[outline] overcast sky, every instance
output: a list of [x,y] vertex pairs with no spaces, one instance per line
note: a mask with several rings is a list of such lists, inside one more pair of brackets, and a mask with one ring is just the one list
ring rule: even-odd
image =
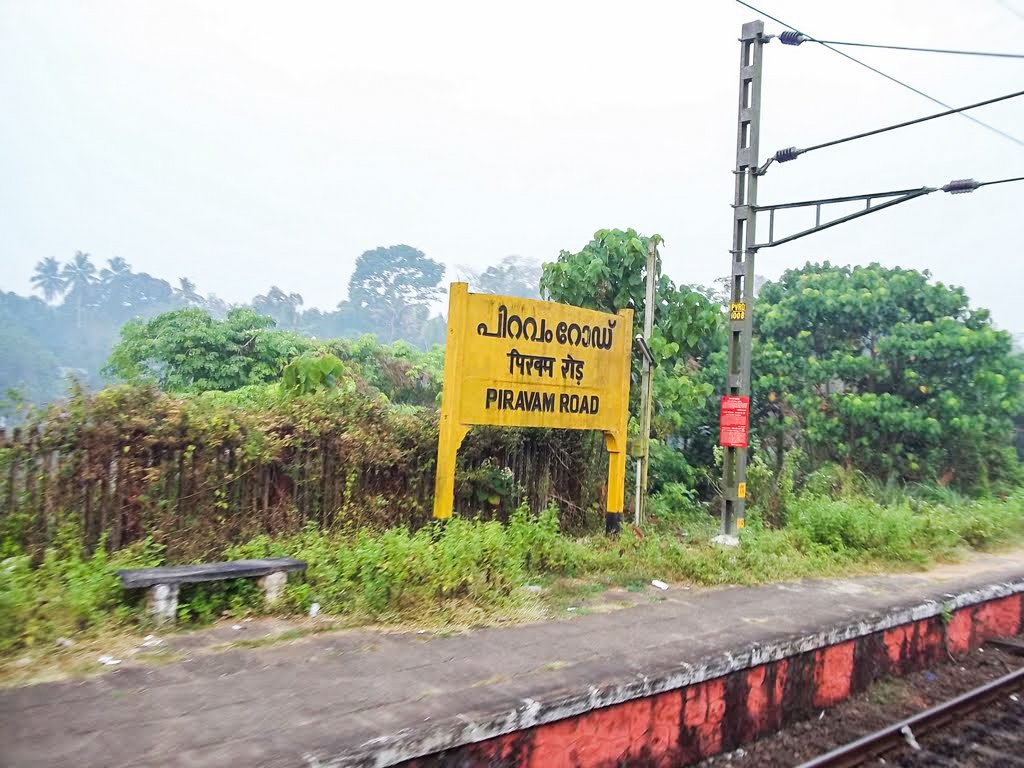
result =
[[[0,0],[0,289],[26,292],[34,263],[87,250],[99,264],[114,255],[169,281],[185,275],[228,301],[244,301],[274,285],[303,294],[308,305],[332,308],[343,295],[354,261],[365,249],[406,242],[447,264],[483,268],[510,253],[549,261],[563,248],[578,250],[601,227],[630,227],[664,236],[666,271],[679,283],[709,283],[728,269],[740,26],[758,15],[730,0],[694,2],[337,2],[65,2]],[[852,265],[871,261],[929,270],[941,281],[965,286],[975,304],[990,307],[1000,327],[1023,332],[1024,183],[987,188],[968,195],[936,194],[759,254],[758,272],[770,278],[812,259]],[[1024,148],[955,116],[813,154],[771,170],[760,185],[762,203],[941,184],[962,176],[983,180],[1024,175]],[[776,41],[766,47],[762,151],[811,144],[937,111],[935,105],[813,44],[785,48]],[[857,3],[763,0],[763,9],[819,38],[1024,52],[1024,0],[861,0]],[[1024,87],[1024,61],[855,49],[853,54],[955,106]],[[978,117],[1024,138],[1024,98],[976,111]],[[766,19],[769,34],[783,29]]]

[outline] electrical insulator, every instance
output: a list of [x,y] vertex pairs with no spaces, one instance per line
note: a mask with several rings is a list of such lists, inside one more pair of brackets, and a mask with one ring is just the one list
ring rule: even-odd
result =
[[776,152],[774,157],[777,162],[781,163],[789,161],[797,158],[799,154],[799,150],[795,147],[791,147],[789,148],[783,149]]
[[805,35],[795,31],[789,30],[783,32],[778,36],[781,43],[786,45],[797,46],[808,39]]
[[945,192],[953,194],[960,194],[972,192],[982,185],[974,179],[961,179],[959,180],[953,180],[946,185],[941,189]]

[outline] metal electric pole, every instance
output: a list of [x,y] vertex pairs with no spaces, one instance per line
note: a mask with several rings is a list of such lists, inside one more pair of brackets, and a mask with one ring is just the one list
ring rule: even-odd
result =
[[[730,252],[730,275],[729,339],[727,365],[726,394],[734,398],[749,398],[751,390],[752,311],[755,268],[755,213],[759,163],[758,154],[760,119],[763,46],[767,41],[762,20],[743,24],[740,41],[741,47],[738,120],[732,248]],[[743,526],[746,490],[747,451],[745,435],[742,444],[724,448],[722,534],[733,535]]]
[[[788,163],[809,152],[868,137],[1024,95],[1018,92],[804,148],[791,147],[777,151],[763,165],[759,165],[759,141],[763,46],[774,37],[764,35],[763,21],[755,21],[743,25],[740,38],[741,50],[732,248],[730,252],[730,273],[729,337],[726,386],[720,409],[720,444],[724,448],[721,534],[733,537],[744,527],[751,389],[752,313],[754,294],[755,256],[760,249],[774,247],[938,191],[954,194],[968,193],[987,185],[1024,181],[1024,176],[984,182],[967,179],[954,180],[941,187],[921,187],[767,205],[757,204],[757,182],[773,163]],[[814,225],[777,238],[775,232],[775,213],[780,210],[794,211],[812,209],[815,213]],[[759,211],[767,214],[767,238],[758,243],[754,218]],[[795,46],[809,39],[793,30],[779,35],[780,43]],[[839,205],[848,211],[850,203],[864,203],[864,208],[831,217],[828,211]]]
[[637,485],[635,522],[638,526],[645,522],[647,509],[650,442],[653,390],[653,357],[650,352],[649,343],[653,333],[656,304],[656,285],[658,277],[658,256],[655,238],[648,240],[648,249],[646,267],[646,287],[644,309],[644,323],[643,336],[637,338],[643,354],[641,386],[641,416],[639,440],[639,449],[637,457]]

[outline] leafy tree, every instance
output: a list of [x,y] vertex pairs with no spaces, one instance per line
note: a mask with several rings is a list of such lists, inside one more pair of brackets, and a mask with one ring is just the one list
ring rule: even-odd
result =
[[62,373],[61,366],[68,366],[61,358],[64,347],[64,328],[56,308],[35,297],[24,297],[12,293],[0,293],[0,328],[5,331],[0,347],[4,350],[0,367],[0,391],[9,388],[17,388],[24,399],[34,403],[42,403],[60,394]]
[[465,267],[462,268],[466,275],[466,279],[472,291],[534,299],[540,299],[539,285],[541,276],[541,266],[538,262],[515,255],[511,255],[503,258],[498,264],[490,266],[482,272],[477,272]]
[[225,318],[232,305],[219,297],[212,293],[207,295],[205,299],[200,298],[200,305],[208,311],[213,316],[219,319]]
[[130,318],[153,314],[170,309],[175,304],[175,294],[169,283],[145,273],[134,273],[124,259],[116,258],[108,262],[110,266],[101,271],[101,281],[93,288],[89,305],[92,311],[99,314],[117,326]]
[[346,369],[341,360],[331,353],[318,354],[307,352],[295,358],[283,368],[282,386],[285,392],[294,395],[309,394],[320,390],[334,387],[345,377]]
[[425,320],[421,328],[420,343],[421,348],[425,350],[430,350],[436,346],[444,346],[447,340],[447,321],[445,317],[440,315],[435,315]]
[[427,257],[420,251],[407,245],[395,245],[386,248],[382,247],[364,253],[357,259],[354,272],[349,281],[348,301],[338,307],[344,312],[357,313],[370,322],[372,330],[385,342],[391,342],[409,333],[424,318],[424,312],[444,294],[440,284],[445,271],[442,264]]
[[60,263],[54,257],[47,257],[36,264],[35,271],[31,279],[33,285],[42,292],[47,302],[51,301],[57,296],[63,294],[67,286],[66,280],[62,275]]
[[14,389],[29,402],[43,403],[58,395],[60,391],[60,377],[56,357],[28,332],[14,324],[2,323],[0,327],[0,349],[4,350],[0,358],[0,393]]
[[187,277],[180,277],[178,280],[178,288],[173,290],[175,295],[186,306],[193,306],[198,307],[204,304],[203,297],[197,292],[195,283]]
[[[223,321],[231,305],[213,295],[202,297],[192,279],[180,278],[175,285],[144,273],[135,273],[124,257],[112,257],[99,271],[88,254],[80,250],[66,265],[51,257],[38,262],[31,279],[33,286],[47,301],[0,293],[0,322],[8,316],[29,345],[43,349],[57,361],[56,388],[33,385],[27,395],[32,402],[39,402],[38,392],[59,392],[61,375],[72,374],[88,387],[102,384],[101,372],[125,322],[134,319],[142,321],[181,307],[201,308]],[[427,259],[419,263],[429,289],[415,290],[416,259],[396,260],[394,271],[385,263],[386,279],[378,283],[391,291],[372,303],[378,311],[370,312],[362,305],[344,301],[334,313],[313,309],[303,311],[302,295],[273,286],[266,295],[254,297],[253,304],[259,313],[274,317],[278,329],[291,329],[316,338],[354,337],[373,332],[383,339],[394,337],[404,339],[424,350],[445,340],[445,318],[431,315],[431,304],[439,298],[441,265]],[[39,376],[27,367],[17,380],[37,381]],[[392,255],[393,249],[378,249]],[[30,356],[16,358],[26,363]],[[419,252],[404,247],[414,255]]]
[[122,328],[120,340],[115,347],[104,370],[107,375],[129,381],[152,381],[168,392],[200,392],[208,390],[232,390],[248,385],[278,381],[288,360],[309,350],[313,343],[292,332],[274,330],[274,320],[248,309],[231,309],[223,321],[215,319],[201,309],[187,308],[164,313],[148,321],[132,320]]
[[1011,447],[1014,434],[1013,419],[1021,410],[1021,366],[1012,356],[1010,335],[993,329],[987,309],[971,309],[964,290],[930,281],[930,273],[872,264],[866,267],[835,267],[827,263],[787,271],[778,282],[765,284],[755,311],[755,406],[762,439],[772,445],[779,460],[788,443],[802,445],[812,462],[836,461],[880,477],[951,482],[966,486],[1013,477],[1018,469]]
[[[652,425],[654,437],[666,440],[677,434],[692,436],[702,425],[701,419],[715,389],[703,372],[705,358],[722,345],[721,310],[697,289],[676,285],[665,274],[658,274],[656,285],[656,309],[654,331],[650,345],[657,361],[653,381],[655,411]],[[636,309],[634,334],[643,328],[648,241],[660,242],[660,236],[645,237],[631,230],[598,230],[593,240],[577,253],[562,251],[556,262],[544,264],[540,290],[548,298],[565,303],[610,312],[629,307]],[[697,472],[682,456],[671,457],[667,450],[652,454],[652,486],[668,480],[695,483]],[[710,465],[712,446],[706,434],[691,453]],[[638,382],[639,356],[634,355],[634,380]],[[634,385],[631,396],[635,406],[638,401],[639,387]],[[659,463],[659,458],[673,461]]]
[[298,326],[301,312],[300,308],[303,303],[303,297],[297,293],[286,293],[276,286],[272,286],[266,295],[257,295],[252,302],[252,307],[259,313],[273,317],[279,326],[290,328],[294,328]]
[[444,367],[444,348],[435,345],[427,352],[420,351],[401,339],[389,345],[382,345],[371,335],[367,334],[355,340],[334,339],[324,345],[355,372],[359,378],[393,402],[398,403],[433,406],[438,404]]
[[[659,236],[644,237],[631,230],[625,230],[598,230],[593,240],[577,253],[562,250],[556,262],[544,264],[540,288],[545,297],[560,302],[610,312],[629,307],[635,308],[635,329],[643,328],[648,240],[661,241]],[[655,328],[650,346],[660,361],[670,366],[690,355],[700,357],[715,346],[720,316],[719,310],[700,292],[686,286],[677,286],[666,274],[657,276]]]

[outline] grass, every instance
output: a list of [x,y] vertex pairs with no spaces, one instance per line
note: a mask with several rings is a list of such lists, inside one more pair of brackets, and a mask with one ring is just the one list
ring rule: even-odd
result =
[[182,660],[186,656],[180,651],[168,648],[158,648],[151,650],[137,653],[132,657],[132,661],[138,663],[144,663],[150,666],[168,664]]
[[[264,647],[297,640],[311,634],[310,630],[296,629],[293,629],[259,638],[238,640],[224,643],[214,647],[218,649],[225,649],[244,648],[248,649]],[[335,628],[331,626],[320,631],[328,631]]]
[[[916,568],[961,557],[967,551],[1011,545],[1024,538],[1024,490],[1000,499],[938,501],[907,496],[883,506],[865,496],[835,498],[808,492],[789,501],[784,528],[770,530],[751,513],[739,547],[726,549],[707,544],[715,520],[692,502],[659,500],[652,506],[652,523],[641,532],[629,526],[614,540],[601,535],[577,537],[561,534],[556,509],[537,516],[518,511],[507,525],[463,519],[417,530],[325,532],[311,527],[292,537],[260,537],[225,551],[225,559],[290,555],[308,562],[306,577],[289,582],[278,612],[304,615],[315,601],[325,614],[345,626],[376,624],[457,630],[474,626],[529,621],[597,609],[592,599],[612,587],[626,593],[643,591],[651,579],[690,585],[750,584],[800,578]],[[122,591],[116,569],[159,564],[162,552],[147,542],[110,556],[102,551],[83,559],[75,531],[67,531],[37,569],[23,555],[0,562],[0,662],[35,648],[53,649],[58,637],[81,639],[147,628],[141,596]],[[260,593],[250,581],[239,581],[183,589],[179,618],[183,628],[223,617],[263,613]]]
[[278,632],[271,633],[257,638],[234,640],[212,646],[213,650],[223,650],[240,648],[249,649],[265,647],[285,643],[334,631],[341,628],[340,624],[333,622],[317,622],[317,623],[293,628]]
[[868,699],[873,705],[886,706],[909,699],[910,692],[906,682],[887,676],[872,684],[868,691]]

